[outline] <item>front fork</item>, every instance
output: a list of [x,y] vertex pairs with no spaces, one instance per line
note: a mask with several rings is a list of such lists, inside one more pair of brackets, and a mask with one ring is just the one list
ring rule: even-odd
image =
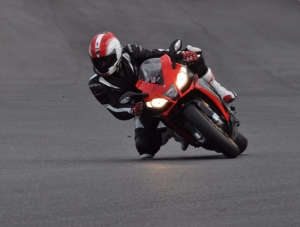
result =
[[202,143],[198,140],[201,138],[201,135],[185,117],[179,113],[180,114],[175,113],[171,111],[168,117],[164,117],[160,119],[167,127],[172,128],[172,130],[181,137],[189,141],[189,143],[194,145],[195,146],[200,147]]

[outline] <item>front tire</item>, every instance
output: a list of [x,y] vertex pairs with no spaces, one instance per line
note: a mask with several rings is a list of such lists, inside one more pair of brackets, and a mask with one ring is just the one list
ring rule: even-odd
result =
[[248,145],[248,141],[247,138],[238,131],[235,141],[235,142],[238,146],[240,151],[240,154],[243,153],[246,149]]
[[183,113],[183,114],[190,123],[203,135],[208,142],[214,146],[216,150],[220,151],[222,154],[228,158],[236,158],[240,153],[239,147],[234,143],[232,139],[227,136],[222,130],[218,129],[218,126],[213,123],[207,116],[198,109],[195,105],[191,103],[184,108]]

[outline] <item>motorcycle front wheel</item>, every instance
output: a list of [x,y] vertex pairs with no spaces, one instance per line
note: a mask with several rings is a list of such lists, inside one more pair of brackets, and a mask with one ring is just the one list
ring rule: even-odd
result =
[[225,156],[228,158],[236,158],[240,153],[239,148],[231,138],[225,133],[215,124],[203,113],[192,103],[190,103],[184,108],[183,113],[184,116],[204,137],[215,149],[219,151]]
[[238,131],[235,141],[235,142],[238,146],[240,151],[240,154],[244,152],[246,149],[248,145],[248,141],[246,137]]

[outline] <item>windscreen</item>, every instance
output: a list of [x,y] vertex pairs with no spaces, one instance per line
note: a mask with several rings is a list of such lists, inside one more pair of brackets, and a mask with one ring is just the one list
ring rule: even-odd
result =
[[146,82],[156,84],[163,84],[162,68],[161,65],[160,58],[152,58],[154,59],[149,59],[142,63],[141,67],[140,65],[139,79]]

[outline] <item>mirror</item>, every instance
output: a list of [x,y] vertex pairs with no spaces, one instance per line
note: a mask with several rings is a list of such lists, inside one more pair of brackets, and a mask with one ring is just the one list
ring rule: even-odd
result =
[[175,57],[176,53],[177,52],[181,49],[182,45],[182,41],[179,39],[175,39],[171,44],[169,50],[170,53],[169,54],[170,57],[172,62],[172,68],[175,69],[176,67],[176,61]]
[[174,48],[176,52],[181,49],[181,47],[182,43],[180,39],[177,39],[179,40],[175,43]]
[[178,51],[180,50],[182,46],[182,42],[181,39],[175,39],[171,44],[169,48],[170,54],[173,55]]

